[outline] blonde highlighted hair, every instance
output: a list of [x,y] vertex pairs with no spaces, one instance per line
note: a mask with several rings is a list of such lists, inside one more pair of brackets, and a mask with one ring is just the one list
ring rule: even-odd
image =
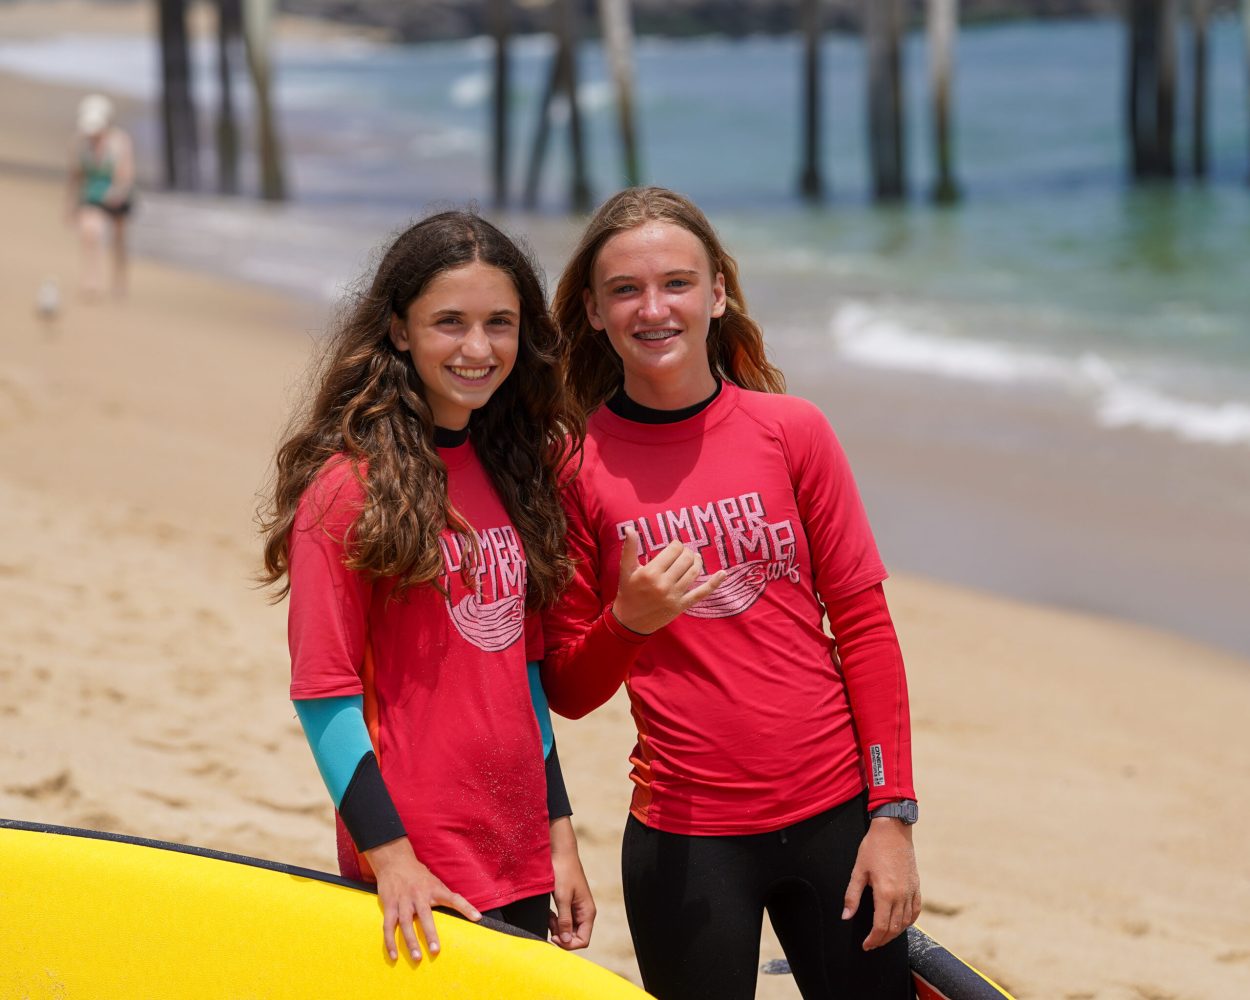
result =
[[569,392],[587,413],[610,397],[623,382],[623,365],[605,335],[591,327],[584,304],[584,291],[593,287],[593,270],[599,253],[610,238],[651,221],[670,223],[691,232],[705,247],[713,275],[723,274],[727,301],[724,315],[712,323],[706,342],[711,373],[744,388],[779,393],[786,391],[783,373],[766,358],[762,329],[748,314],[735,259],[726,251],[705,215],[686,197],[661,187],[634,187],[619,192],[602,205],[591,220],[560,278],[553,303],[553,313],[563,339]]

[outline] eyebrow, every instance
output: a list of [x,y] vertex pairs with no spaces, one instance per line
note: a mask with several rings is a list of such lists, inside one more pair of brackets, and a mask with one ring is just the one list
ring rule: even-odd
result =
[[[664,273],[662,277],[683,276],[698,276],[699,272],[697,269],[674,269]],[[621,274],[606,278],[600,283],[605,285],[620,282],[637,280],[631,275]]]
[[[437,310],[433,313],[433,317],[455,316],[457,317],[465,315],[466,310],[459,308],[450,307]],[[489,315],[493,317],[499,316],[503,316],[514,319],[519,318],[519,313],[512,309],[506,307],[495,309],[490,311]]]

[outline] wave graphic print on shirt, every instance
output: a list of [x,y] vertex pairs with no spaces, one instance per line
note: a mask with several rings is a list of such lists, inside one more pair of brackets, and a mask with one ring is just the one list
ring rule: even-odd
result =
[[756,602],[771,581],[783,579],[799,583],[795,530],[790,519],[769,522],[761,494],[754,492],[698,504],[668,509],[616,524],[617,537],[623,540],[627,526],[638,532],[644,562],[672,541],[679,540],[703,559],[704,572],[695,583],[696,587],[717,571],[724,568],[727,575],[720,587],[684,613],[695,618],[725,618],[742,613]]
[[451,621],[462,638],[483,651],[497,652],[507,648],[522,635],[524,628],[526,569],[522,548],[513,527],[509,525],[475,532],[481,558],[470,568],[468,584],[461,573],[467,557],[472,562],[472,547],[468,539],[458,534],[444,534],[440,540],[446,570],[442,578],[446,594],[446,605]]

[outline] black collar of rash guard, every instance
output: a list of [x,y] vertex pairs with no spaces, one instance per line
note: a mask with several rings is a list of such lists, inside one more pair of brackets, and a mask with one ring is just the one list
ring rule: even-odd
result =
[[437,448],[451,448],[458,447],[466,443],[469,437],[469,426],[467,425],[461,430],[451,430],[439,426],[435,426],[434,443]]
[[716,378],[716,386],[711,395],[696,404],[677,410],[664,410],[648,407],[638,403],[626,395],[623,386],[605,403],[611,412],[624,419],[646,424],[662,424],[675,423],[695,416],[711,404],[718,396],[722,388],[722,381]]

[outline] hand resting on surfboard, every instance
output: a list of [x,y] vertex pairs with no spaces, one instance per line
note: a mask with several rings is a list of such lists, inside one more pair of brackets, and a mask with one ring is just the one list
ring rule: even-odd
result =
[[390,957],[396,960],[395,930],[397,925],[413,959],[419,961],[422,955],[413,920],[420,924],[431,956],[439,953],[440,945],[432,914],[433,906],[442,906],[454,909],[473,921],[480,920],[481,915],[463,896],[453,892],[424,865],[417,858],[409,840],[405,836],[365,852],[377,878],[378,894],[383,906],[383,942]]

